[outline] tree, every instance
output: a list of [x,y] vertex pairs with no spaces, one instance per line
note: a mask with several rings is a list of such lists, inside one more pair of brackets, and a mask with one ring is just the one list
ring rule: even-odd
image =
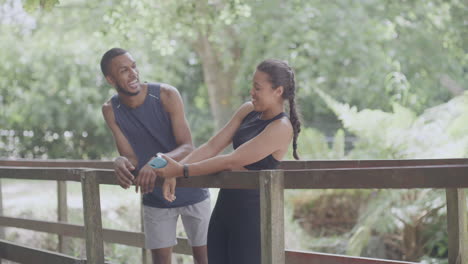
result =
[[[379,108],[388,112],[395,101],[419,114],[426,108],[447,100],[464,89],[466,82],[466,41],[463,35],[466,31],[463,24],[463,11],[468,7],[461,1],[447,2],[440,0],[429,3],[423,0],[394,3],[390,1],[372,0],[363,2],[335,1],[330,2],[293,0],[288,2],[240,0],[212,1],[185,0],[181,1],[109,1],[93,2],[85,1],[65,2],[55,5],[56,0],[25,1],[30,11],[40,7],[47,8],[29,12],[32,19],[39,21],[29,34],[10,32],[12,25],[1,25],[6,47],[18,46],[17,55],[26,47],[32,50],[46,50],[50,41],[61,41],[62,58],[74,61],[78,55],[69,51],[83,44],[90,48],[85,61],[91,69],[81,82],[95,83],[101,77],[95,76],[97,60],[105,50],[114,46],[128,47],[138,59],[141,72],[149,81],[160,80],[173,84],[181,90],[187,106],[190,122],[201,126],[192,130],[201,143],[210,133],[209,114],[213,115],[214,124],[217,129],[226,122],[235,107],[248,98],[251,77],[256,65],[265,58],[272,57],[287,60],[296,70],[298,94],[305,125],[315,126],[330,137],[341,125],[334,115],[314,93],[314,88],[320,88],[339,100],[352,104],[359,108]],[[6,76],[14,76],[14,70],[23,69],[23,64],[18,61],[19,55],[11,57],[0,55],[16,66],[5,69]],[[5,107],[12,103],[10,92],[3,91]],[[37,55],[25,58],[43,60],[41,65],[49,65],[47,61]],[[10,129],[10,117],[5,117],[5,128]],[[107,89],[100,79],[99,89]],[[20,0],[8,0],[7,4]],[[111,93],[103,93],[103,99]],[[21,78],[28,79],[28,73]],[[98,110],[97,103],[92,109]],[[20,84],[22,90],[26,85]],[[211,113],[206,110],[209,105]]]

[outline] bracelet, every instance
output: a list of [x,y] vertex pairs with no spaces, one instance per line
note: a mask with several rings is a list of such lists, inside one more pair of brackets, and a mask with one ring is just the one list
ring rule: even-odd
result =
[[185,164],[183,166],[183,177],[185,178],[189,178],[189,175],[188,166],[189,165]]

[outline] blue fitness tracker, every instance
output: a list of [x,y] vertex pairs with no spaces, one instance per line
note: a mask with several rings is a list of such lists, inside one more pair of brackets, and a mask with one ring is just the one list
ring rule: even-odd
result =
[[158,156],[154,158],[148,163],[152,168],[162,168],[166,166],[167,165],[167,161],[163,158],[159,156]]

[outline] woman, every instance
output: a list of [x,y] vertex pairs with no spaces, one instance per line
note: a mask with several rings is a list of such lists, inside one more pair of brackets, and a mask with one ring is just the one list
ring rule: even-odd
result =
[[[295,159],[299,159],[296,151],[297,147],[297,138],[300,131],[300,124],[295,104],[295,86],[294,73],[287,63],[279,60],[268,59],[258,65],[253,78],[253,86],[250,92],[252,100],[242,105],[234,115],[227,125],[206,143],[197,149],[179,163],[163,155],[168,162],[167,166],[157,170],[157,174],[166,178],[163,188],[165,198],[170,201],[174,200],[175,177],[204,175],[226,170],[275,170],[287,152],[289,144],[293,140],[293,155]],[[217,202],[211,217],[208,234],[208,258],[210,264],[250,263],[259,264],[261,254],[259,190],[220,189]],[[230,154],[218,155],[231,141],[235,150]],[[289,118],[284,112],[285,99],[289,101]]]

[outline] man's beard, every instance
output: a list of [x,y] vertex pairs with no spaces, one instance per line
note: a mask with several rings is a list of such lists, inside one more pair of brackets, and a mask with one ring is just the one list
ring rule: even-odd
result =
[[121,85],[116,84],[116,88],[119,93],[122,93],[128,96],[135,96],[139,94],[140,90],[139,90],[135,92],[131,92],[127,91],[120,86]]

